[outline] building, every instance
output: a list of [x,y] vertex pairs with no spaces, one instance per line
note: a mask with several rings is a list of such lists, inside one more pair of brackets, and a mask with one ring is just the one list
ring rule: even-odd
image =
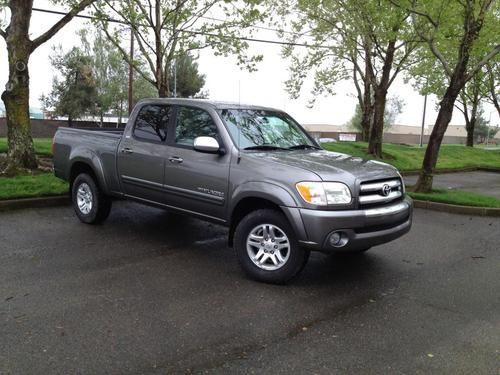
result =
[[[385,140],[390,143],[397,143],[416,144],[420,142],[421,126],[404,125],[396,124],[385,130],[384,133]],[[339,139],[339,134],[351,134],[358,133],[347,125],[312,124],[306,124],[302,125],[315,137],[320,138],[330,138]],[[456,144],[465,144],[467,133],[464,125],[456,125],[450,124],[447,129],[443,143]],[[424,143],[426,143],[432,131],[434,125],[428,125],[424,127]],[[500,144],[500,132],[497,133],[492,141]]]

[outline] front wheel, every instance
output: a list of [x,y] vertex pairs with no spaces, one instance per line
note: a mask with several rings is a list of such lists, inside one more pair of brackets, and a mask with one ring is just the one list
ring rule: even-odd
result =
[[246,274],[258,281],[280,284],[286,283],[298,275],[308,261],[309,251],[301,248],[288,221],[284,215],[277,210],[267,209],[262,209],[253,212],[244,217],[236,228],[234,238],[235,248],[239,262]]
[[103,222],[109,215],[111,208],[111,199],[107,197],[90,175],[83,173],[75,178],[72,185],[72,203],[76,214],[81,221],[88,224],[97,224]]

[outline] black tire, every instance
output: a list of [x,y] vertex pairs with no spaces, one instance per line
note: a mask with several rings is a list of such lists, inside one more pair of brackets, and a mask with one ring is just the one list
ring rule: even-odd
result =
[[[296,238],[293,230],[285,216],[279,211],[271,209],[261,209],[250,213],[239,222],[236,228],[234,236],[234,244],[238,260],[245,273],[251,278],[255,280],[268,283],[281,284],[287,283],[297,276],[302,270],[306,264],[309,257],[310,252],[300,246]],[[284,251],[286,260],[278,269],[272,270],[263,269],[255,264],[247,250],[247,240],[252,232],[261,225],[272,225],[279,231],[283,232],[288,241],[288,247]],[[271,254],[266,259],[265,263],[269,262],[271,267],[274,267],[270,260]],[[258,251],[257,247],[251,248],[253,250]]]
[[[103,222],[110,214],[112,203],[110,198],[106,196],[94,180],[94,178],[88,174],[82,173],[75,178],[72,185],[72,204],[76,214],[80,221],[87,224],[98,224]],[[78,193],[80,188],[82,188],[84,192],[89,191],[91,195],[87,195],[88,199],[87,202],[91,201],[90,210],[88,210],[88,206],[81,208],[78,203]]]
[[373,247],[370,247],[372,246],[368,247],[358,250],[357,251],[358,254],[363,253],[365,253]]

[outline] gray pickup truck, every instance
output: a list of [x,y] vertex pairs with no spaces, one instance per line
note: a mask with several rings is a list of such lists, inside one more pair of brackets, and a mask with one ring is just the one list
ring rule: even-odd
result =
[[286,113],[270,108],[185,99],[153,99],[142,101],[136,105],[124,130],[101,131],[59,128],[54,138],[54,168],[56,176],[70,182],[74,210],[81,221],[90,224],[100,223],[109,215],[113,198],[125,198],[190,215],[229,226],[229,245],[234,247],[241,266],[250,277],[264,282],[283,283],[298,275],[308,261],[310,249],[330,253],[340,251],[363,252],[374,246],[396,239],[409,231],[412,223],[412,200],[406,196],[402,177],[395,168],[387,164],[323,150],[305,130]]

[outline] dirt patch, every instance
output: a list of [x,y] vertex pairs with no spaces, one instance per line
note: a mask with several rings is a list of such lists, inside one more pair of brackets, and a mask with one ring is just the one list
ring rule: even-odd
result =
[[35,175],[43,173],[53,173],[53,162],[52,158],[46,157],[37,157],[38,167],[37,169],[33,170],[22,168],[17,170],[16,173],[12,173],[6,174],[5,171],[7,167],[8,163],[7,154],[5,153],[0,153],[0,177],[13,177],[19,175]]

